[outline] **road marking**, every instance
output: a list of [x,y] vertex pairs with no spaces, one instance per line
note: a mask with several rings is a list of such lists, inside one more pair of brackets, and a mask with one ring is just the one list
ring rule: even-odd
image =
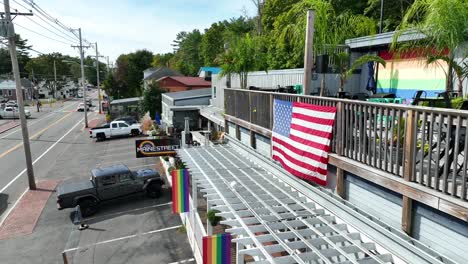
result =
[[128,210],[118,212],[114,213],[108,214],[103,215],[90,218],[86,218],[85,221],[89,221],[101,218],[106,218],[112,216],[116,216],[132,212],[134,212],[147,209],[161,207],[165,206],[170,205],[173,203],[171,202],[166,202],[168,203],[154,205],[145,207]]
[[182,260],[180,261],[168,263],[171,264],[177,264],[193,262],[196,260],[193,258],[191,258],[189,259]]
[[[67,132],[51,146],[37,158],[34,160],[32,164],[34,165],[38,161],[44,156],[53,148],[64,138],[69,134],[81,123],[84,118],[79,121]],[[26,168],[25,168],[13,179],[5,186],[0,190],[0,193],[2,193],[12,184],[24,173],[26,172]]]
[[136,238],[140,236],[163,232],[166,231],[180,228],[183,225],[176,225],[178,226],[174,226],[166,228],[155,230],[137,234],[125,236],[113,239],[101,241],[96,243],[90,244],[85,246],[72,248],[64,250],[65,253],[78,250],[78,249],[82,249],[89,248],[95,246],[114,242],[127,239]]
[[26,188],[26,189],[20,196],[10,209],[9,208],[2,217],[2,219],[0,221],[0,228],[3,224],[3,223],[9,215],[11,212],[17,205],[23,197],[27,192],[29,189],[30,188]]
[[[53,126],[57,124],[64,119],[68,117],[72,113],[69,113],[53,123],[41,130],[28,138],[31,140],[43,133],[47,130],[51,128]],[[19,143],[13,147],[6,151],[1,154],[0,153],[0,158],[2,158],[13,151],[17,149],[23,145],[23,142]]]
[[[28,126],[28,127],[33,125],[39,122],[39,121],[43,121],[43,120],[52,116],[54,114],[59,112],[51,111],[53,112],[50,112],[46,115],[39,119],[27,124]],[[18,129],[7,134],[1,137],[0,138],[1,139],[3,139],[13,134],[21,131],[21,128]],[[77,104],[75,103],[72,104],[65,107],[63,108],[66,108]]]

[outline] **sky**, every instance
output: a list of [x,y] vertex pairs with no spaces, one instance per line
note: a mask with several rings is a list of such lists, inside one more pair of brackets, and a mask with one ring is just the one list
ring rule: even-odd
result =
[[[34,3],[54,18],[71,28],[82,28],[82,37],[92,43],[98,42],[99,54],[110,57],[111,64],[120,54],[129,53],[141,49],[147,49],[155,53],[173,52],[171,44],[178,32],[196,29],[202,31],[215,22],[246,14],[252,17],[255,13],[255,7],[250,0],[126,0],[35,0]],[[16,33],[27,39],[29,44],[36,50],[43,53],[59,52],[73,56],[79,56],[78,51],[70,46],[79,44],[74,43],[61,32],[46,23],[44,18],[33,9],[33,17],[27,17],[19,16],[14,19]],[[26,12],[32,8],[27,3],[31,0],[9,0],[12,12],[16,9],[20,12]],[[95,55],[95,49],[87,49],[85,55]],[[3,0],[0,0],[0,11],[3,11]],[[37,56],[36,52],[31,52],[31,56]],[[37,32],[48,37],[40,36]],[[107,59],[100,59],[104,62]]]

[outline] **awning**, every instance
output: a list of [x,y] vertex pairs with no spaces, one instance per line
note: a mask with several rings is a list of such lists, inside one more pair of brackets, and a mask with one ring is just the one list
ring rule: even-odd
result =
[[212,106],[208,106],[203,108],[200,110],[200,115],[201,115],[210,120],[218,125],[222,127],[224,127],[224,121],[223,110],[219,108]]
[[220,211],[217,215],[225,219],[221,223],[230,226],[226,231],[232,233],[236,238],[232,240],[241,246],[238,254],[251,256],[256,260],[252,263],[404,263],[400,258],[392,254],[384,247],[375,242],[325,208],[305,196],[282,178],[277,176],[249,160],[247,155],[239,153],[232,147],[221,145],[221,146],[181,149],[178,153],[205,196],[212,209]]

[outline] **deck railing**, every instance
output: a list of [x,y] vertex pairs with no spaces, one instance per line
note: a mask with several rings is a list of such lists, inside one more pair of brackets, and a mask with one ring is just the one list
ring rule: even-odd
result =
[[312,104],[337,107],[337,111],[332,142],[332,152],[407,180],[463,200],[467,200],[468,141],[466,134],[468,121],[468,111],[411,106],[396,104],[387,104],[332,98],[275,93],[234,89],[225,89],[225,104],[226,114],[270,130],[273,126],[273,103],[275,99],[308,103]]

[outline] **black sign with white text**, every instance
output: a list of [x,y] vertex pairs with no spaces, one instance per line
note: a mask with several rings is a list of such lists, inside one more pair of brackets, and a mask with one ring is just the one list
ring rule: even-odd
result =
[[164,156],[176,156],[176,150],[180,148],[180,140],[172,138],[163,138],[161,139],[150,139],[136,140],[135,144],[136,148],[136,157],[139,158],[149,157]]

